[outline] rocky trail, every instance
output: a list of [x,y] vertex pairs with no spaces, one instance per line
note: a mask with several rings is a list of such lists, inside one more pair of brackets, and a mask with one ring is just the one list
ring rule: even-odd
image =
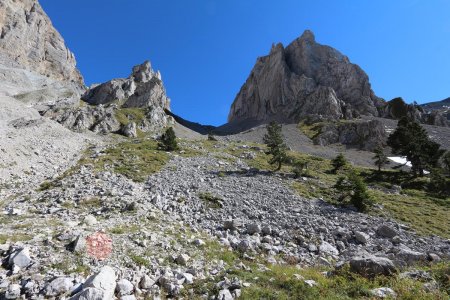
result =
[[[261,265],[296,264],[300,267],[319,266],[330,267],[336,264],[351,261],[356,272],[364,273],[368,270],[377,274],[387,272],[395,266],[407,266],[431,260],[437,261],[450,257],[450,241],[435,237],[420,237],[406,226],[387,219],[365,215],[348,209],[335,207],[319,199],[305,199],[298,196],[289,187],[293,179],[283,174],[274,174],[253,169],[240,159],[228,154],[222,148],[225,143],[219,143],[214,151],[207,151],[191,144],[199,152],[193,156],[173,155],[165,167],[141,183],[136,183],[107,167],[102,171],[89,164],[80,164],[55,180],[47,182],[36,189],[11,188],[2,190],[2,204],[0,250],[5,268],[0,270],[0,289],[5,290],[4,299],[15,299],[21,294],[30,299],[56,298],[61,299],[73,295],[70,299],[108,299],[115,293],[119,299],[156,299],[167,296],[185,297],[196,292],[190,286],[195,282],[215,282],[217,294],[202,296],[220,299],[234,299],[248,283],[225,274],[234,268],[245,268],[244,262],[257,260]],[[86,244],[93,234],[105,233],[112,243],[112,251],[106,260],[93,259]],[[104,155],[104,145],[91,148],[90,155],[94,160]],[[227,252],[237,254],[231,259],[227,258]],[[92,272],[101,272],[87,279]]]

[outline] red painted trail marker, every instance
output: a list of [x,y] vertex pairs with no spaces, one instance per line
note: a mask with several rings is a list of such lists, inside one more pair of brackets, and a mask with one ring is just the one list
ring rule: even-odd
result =
[[104,260],[109,257],[112,251],[112,240],[106,233],[102,232],[96,232],[86,238],[87,253],[92,257],[100,261]]

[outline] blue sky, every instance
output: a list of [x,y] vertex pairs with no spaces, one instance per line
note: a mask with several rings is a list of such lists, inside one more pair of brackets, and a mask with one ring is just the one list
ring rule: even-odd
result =
[[338,1],[312,0],[308,1],[294,0],[267,1],[261,0],[39,0],[76,56],[78,64],[87,84],[106,81],[113,78],[128,76],[132,66],[147,60],[151,61],[154,68],[160,70],[169,96],[172,100],[172,111],[187,119],[205,124],[219,125],[225,123],[231,103],[249,74],[258,56],[267,55],[273,42],[282,42],[285,46],[302,34],[305,29],[312,29],[319,43],[330,45],[348,56],[352,62],[360,65],[368,74],[376,94],[388,100],[401,95],[408,103],[413,101],[424,102],[441,100],[450,96],[450,0],[342,0]]

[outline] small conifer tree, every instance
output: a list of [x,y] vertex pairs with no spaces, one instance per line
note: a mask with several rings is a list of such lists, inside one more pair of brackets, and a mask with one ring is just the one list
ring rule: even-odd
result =
[[389,160],[382,147],[378,147],[374,150],[375,156],[372,158],[374,159],[374,163],[378,168],[378,172],[381,172],[382,167],[389,163]]
[[348,162],[342,153],[341,153],[335,157],[331,162],[331,163],[333,167],[333,172],[336,173],[340,170],[347,166]]
[[178,145],[176,140],[176,136],[174,131],[172,127],[168,127],[165,132],[161,137],[161,142],[159,143],[159,147],[164,150],[167,151],[171,151],[178,150]]
[[286,161],[287,157],[287,147],[283,140],[282,130],[282,126],[273,121],[266,126],[267,132],[263,139],[264,142],[267,146],[269,151],[265,152],[273,157],[268,162],[273,165],[277,165],[276,171],[280,170],[282,166],[282,163]]
[[363,212],[367,211],[369,207],[373,205],[373,200],[370,196],[367,190],[367,187],[362,178],[355,173],[356,172],[351,172],[348,176],[344,177],[344,176],[340,177],[334,187],[341,193],[340,201],[345,201],[348,199],[349,201],[358,211]]

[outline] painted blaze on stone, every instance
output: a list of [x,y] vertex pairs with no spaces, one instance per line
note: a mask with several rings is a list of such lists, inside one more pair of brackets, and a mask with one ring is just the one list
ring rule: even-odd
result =
[[96,232],[86,238],[87,253],[92,257],[99,260],[104,260],[109,257],[112,251],[112,240],[106,233],[102,232]]

